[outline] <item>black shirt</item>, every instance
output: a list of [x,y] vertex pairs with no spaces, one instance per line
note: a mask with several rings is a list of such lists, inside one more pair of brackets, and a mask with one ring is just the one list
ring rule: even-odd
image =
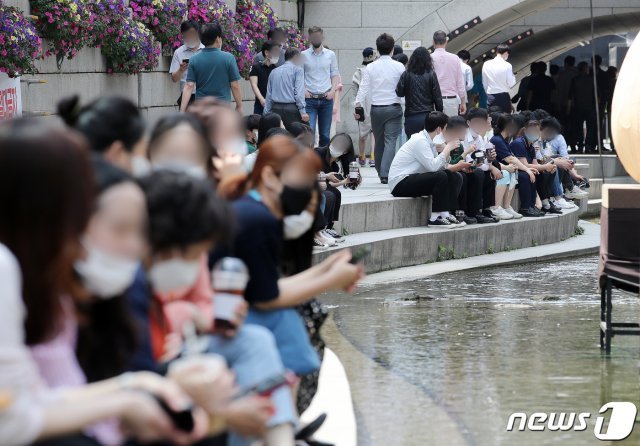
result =
[[405,116],[437,110],[438,111],[443,111],[443,104],[441,92],[438,80],[433,70],[420,75],[406,71],[400,77],[396,90],[396,94],[400,97],[405,97]]
[[258,88],[262,96],[266,98],[269,75],[276,67],[275,63],[268,66],[261,62],[253,64],[250,72],[250,76],[256,76]]
[[533,75],[530,79],[527,90],[532,93],[529,108],[531,110],[542,109],[551,112],[551,99],[552,91],[556,88],[555,83],[551,77],[544,75]]

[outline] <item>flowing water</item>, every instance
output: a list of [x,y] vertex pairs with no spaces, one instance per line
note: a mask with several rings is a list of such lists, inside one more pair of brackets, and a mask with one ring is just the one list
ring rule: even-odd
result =
[[[420,388],[446,410],[466,434],[470,445],[564,445],[603,444],[592,434],[600,406],[610,401],[631,401],[640,407],[640,337],[614,337],[611,357],[605,360],[598,347],[600,302],[595,277],[597,257],[587,258],[450,273],[416,281],[364,287],[353,297],[330,297],[325,300],[333,309],[337,326],[345,337],[367,356]],[[588,427],[584,432],[508,432],[505,427],[512,412],[589,412]],[[619,293],[614,295],[614,320],[639,320],[640,316],[640,298]],[[615,444],[640,444],[640,427],[637,422],[633,433],[627,440]],[[415,429],[395,420],[392,429]],[[446,444],[445,440],[432,442],[425,438],[424,444]],[[412,401],[402,401],[410,408]]]

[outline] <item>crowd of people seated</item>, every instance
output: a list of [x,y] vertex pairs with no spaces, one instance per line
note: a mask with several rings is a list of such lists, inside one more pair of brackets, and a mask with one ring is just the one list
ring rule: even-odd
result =
[[[526,217],[539,217],[549,214],[562,214],[562,210],[575,208],[574,199],[589,196],[583,189],[588,185],[588,180],[576,172],[573,161],[569,158],[559,122],[542,110],[510,114],[494,109],[489,111],[479,108],[470,108],[464,116],[448,116],[439,110],[426,113],[423,130],[413,135],[399,150],[392,161],[389,173],[389,189],[395,197],[417,197],[430,195],[433,199],[429,226],[447,228],[472,224],[482,224]],[[519,194],[520,208],[518,212],[511,205],[516,188]]]
[[[211,98],[194,101],[186,113],[167,114],[149,129],[135,106],[125,98],[103,97],[82,107],[77,97],[59,103],[61,122],[22,118],[0,124],[0,331],[0,444],[82,445],[155,444],[249,445],[256,443],[277,446],[313,443],[312,434],[322,420],[310,427],[300,425],[299,416],[315,393],[323,343],[317,332],[327,312],[313,297],[327,290],[352,291],[363,275],[363,265],[353,265],[349,250],[338,251],[319,264],[311,265],[314,237],[340,237],[331,230],[339,210],[341,181],[336,174],[347,171],[355,152],[349,136],[337,134],[325,148],[315,150],[310,128],[301,124],[295,137],[282,128],[281,118],[273,113],[244,119],[227,104]],[[219,270],[233,257],[245,270]],[[329,173],[323,188],[317,179],[323,168]]]

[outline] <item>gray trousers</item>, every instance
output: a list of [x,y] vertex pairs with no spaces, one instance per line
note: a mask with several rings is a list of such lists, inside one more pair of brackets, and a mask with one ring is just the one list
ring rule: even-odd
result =
[[397,103],[396,105],[377,107],[373,106],[371,109],[371,125],[375,140],[374,155],[375,153],[375,167],[380,178],[387,178],[391,164],[395,155],[396,142],[402,129],[402,107]]
[[289,130],[292,123],[298,122],[302,122],[301,115],[295,103],[274,103],[272,107],[271,112],[278,114],[281,118],[284,125],[287,130]]

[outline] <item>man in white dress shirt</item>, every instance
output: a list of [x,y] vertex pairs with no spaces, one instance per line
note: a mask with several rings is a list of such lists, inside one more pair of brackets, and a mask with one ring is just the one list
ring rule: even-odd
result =
[[509,45],[502,44],[497,47],[497,56],[493,59],[484,63],[482,71],[482,81],[488,97],[487,103],[488,107],[494,106],[498,106],[506,113],[511,113],[512,109],[509,91],[515,86],[516,81],[511,64],[507,62],[510,52]]
[[[371,125],[375,141],[374,151],[375,159],[375,166],[382,184],[388,184],[389,169],[394,158],[396,142],[402,128],[402,115],[401,100],[396,94],[396,87],[401,76],[405,69],[404,65],[392,59],[395,41],[391,35],[384,33],[376,39],[377,52],[381,55],[376,61],[370,64],[364,69],[360,86],[355,102],[355,107],[360,107],[366,103],[366,99],[370,98],[371,110]],[[356,113],[355,118],[360,120],[360,116]]]
[[473,89],[474,85],[472,68],[468,64],[471,57],[469,51],[465,50],[460,50],[457,54],[460,60],[460,65],[462,72],[465,84],[466,94],[463,102],[467,105],[467,110],[469,107],[469,103],[468,99],[470,90]]

